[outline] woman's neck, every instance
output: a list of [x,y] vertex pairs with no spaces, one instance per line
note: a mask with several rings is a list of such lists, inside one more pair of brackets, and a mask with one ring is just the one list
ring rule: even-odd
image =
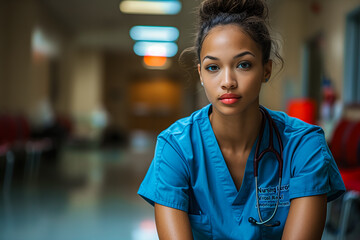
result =
[[259,133],[261,124],[262,116],[258,106],[249,108],[242,113],[238,115],[232,116],[225,116],[218,113],[214,109],[209,118],[214,132],[221,149],[225,149],[229,151],[236,152],[245,152],[250,151]]

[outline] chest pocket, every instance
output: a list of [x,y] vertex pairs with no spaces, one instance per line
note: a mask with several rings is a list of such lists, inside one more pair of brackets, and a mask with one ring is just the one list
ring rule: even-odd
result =
[[201,215],[189,214],[189,219],[191,226],[194,239],[195,240],[211,240],[212,238],[212,230],[209,217],[206,215]]

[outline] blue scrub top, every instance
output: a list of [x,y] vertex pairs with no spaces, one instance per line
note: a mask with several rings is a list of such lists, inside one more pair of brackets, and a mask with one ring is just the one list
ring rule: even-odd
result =
[[[271,222],[280,221],[280,226],[273,227],[259,226],[249,223],[248,218],[252,217],[259,221],[256,201],[253,162],[257,139],[248,158],[241,187],[238,192],[234,183],[214,134],[209,118],[212,107],[209,105],[176,122],[158,136],[154,159],[139,189],[138,194],[151,204],[157,203],[165,206],[182,210],[188,213],[193,233],[195,239],[281,239],[290,206],[290,200],[294,198],[323,194],[327,194],[328,201],[335,199],[346,190],[335,162],[326,143],[322,129],[286,115],[286,113],[268,110],[280,133],[284,148],[283,153],[283,177],[280,192],[280,200],[278,209],[275,216]],[[267,219],[272,214],[277,201],[278,181],[278,162],[273,154],[265,154],[259,165],[259,180],[258,186],[260,208],[263,220]],[[268,146],[269,140],[269,127],[267,122],[265,126],[260,148],[260,152]],[[275,149],[279,149],[276,134],[273,134]]]

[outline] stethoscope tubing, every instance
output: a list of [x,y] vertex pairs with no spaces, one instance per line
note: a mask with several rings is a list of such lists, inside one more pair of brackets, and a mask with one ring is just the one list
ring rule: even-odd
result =
[[[273,224],[268,224],[274,217],[277,211],[279,204],[280,198],[281,184],[282,178],[283,160],[282,156],[283,150],[283,146],[279,131],[272,119],[270,115],[264,107],[258,106],[263,116],[261,126],[260,135],[258,140],[254,157],[254,175],[255,181],[257,210],[259,218],[259,221],[257,221],[251,217],[248,219],[250,223],[271,227],[280,225],[280,221],[277,221]],[[262,218],[260,208],[258,192],[258,167],[259,163],[262,158],[266,153],[272,153],[275,155],[279,165],[278,172],[279,180],[277,190],[278,192],[276,205],[272,214],[265,222]],[[267,119],[269,123],[269,143],[268,147],[259,154],[258,155],[265,127],[265,119]],[[274,147],[273,140],[273,129],[277,137],[280,152],[277,152]]]
[[[279,178],[279,182],[278,184],[279,188],[278,192],[276,205],[272,214],[267,220],[263,221],[260,209],[259,199],[258,195],[258,191],[256,190],[257,209],[257,210],[260,222],[256,221],[254,223],[258,225],[264,225],[270,227],[279,225],[276,223],[280,221],[278,221],[274,224],[266,224],[273,219],[277,211],[280,199],[280,190],[282,178]],[[255,180],[256,189],[258,189],[258,177],[256,177]]]

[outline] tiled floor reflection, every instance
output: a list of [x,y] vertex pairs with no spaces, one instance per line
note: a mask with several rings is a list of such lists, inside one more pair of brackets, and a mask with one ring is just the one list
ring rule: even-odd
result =
[[[129,240],[158,240],[153,215],[153,208],[136,194],[139,185],[152,159],[154,146],[129,149],[100,149],[92,147],[67,146],[61,151],[58,161],[48,157],[43,158],[37,174],[29,175],[24,169],[25,163],[19,165],[15,171],[14,181],[9,192],[0,194],[0,240]],[[325,232],[322,239],[327,240],[337,239],[337,228],[339,216],[339,204],[335,204],[333,212],[330,217],[331,223]],[[360,233],[358,213],[353,215],[349,225],[346,239],[352,240],[359,239]],[[354,204],[354,212],[360,212],[358,204]],[[16,162],[22,162],[17,157]]]
[[151,150],[142,152],[114,149],[102,150],[74,148],[67,147],[63,150],[57,163],[45,162],[50,160],[43,160],[40,166],[39,174],[31,178],[17,179],[12,185],[10,192],[1,195],[0,206],[0,239],[9,240],[86,240],[96,239],[119,240],[150,240],[157,239],[152,207],[136,195],[136,191],[151,160],[152,156]]

